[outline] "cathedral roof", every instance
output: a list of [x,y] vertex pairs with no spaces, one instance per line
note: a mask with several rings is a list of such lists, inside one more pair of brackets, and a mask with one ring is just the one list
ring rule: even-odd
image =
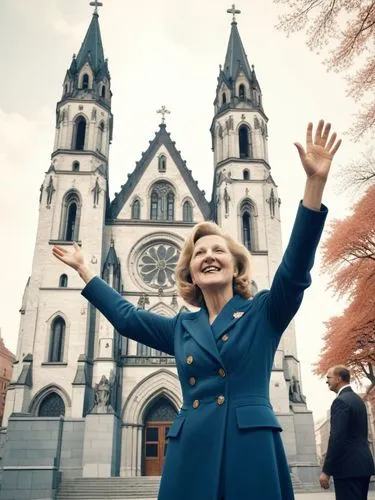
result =
[[226,55],[223,71],[225,75],[228,80],[235,80],[239,70],[242,69],[247,77],[251,80],[252,78],[252,73],[241,39],[237,26],[237,23],[233,20],[232,25],[231,32]]
[[94,12],[92,19],[83,42],[75,62],[76,68],[78,72],[87,61],[96,73],[101,67],[105,61],[98,17],[98,13]]
[[120,193],[116,193],[115,198],[111,203],[110,212],[111,218],[116,218],[124,205],[131,195],[137,184],[144,174],[148,166],[159,149],[161,145],[165,146],[190,191],[191,195],[206,219],[210,217],[210,206],[204,195],[204,193],[200,190],[189,169],[187,168],[186,163],[182,158],[180,153],[175,146],[175,142],[171,140],[170,133],[166,131],[166,125],[162,123],[154,138],[150,143],[148,149],[144,152],[140,161],[136,163],[136,167],[133,172],[129,175],[126,184],[123,185]]

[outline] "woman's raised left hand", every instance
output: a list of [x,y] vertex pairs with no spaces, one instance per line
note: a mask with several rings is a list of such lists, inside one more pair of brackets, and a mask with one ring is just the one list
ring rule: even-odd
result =
[[325,124],[324,120],[319,121],[313,140],[313,124],[310,122],[307,127],[306,136],[306,151],[300,143],[294,143],[298,151],[302,164],[309,179],[315,178],[325,182],[327,179],[331,165],[332,159],[339,148],[341,144],[341,139],[337,140],[337,135],[335,132],[330,135],[331,126],[330,122]]

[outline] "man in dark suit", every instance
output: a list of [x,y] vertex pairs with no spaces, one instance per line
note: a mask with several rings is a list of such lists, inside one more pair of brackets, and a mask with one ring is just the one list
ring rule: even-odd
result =
[[330,476],[333,476],[336,496],[336,500],[366,500],[369,487],[370,477],[374,472],[374,463],[368,442],[368,423],[366,407],[364,402],[352,389],[350,385],[350,371],[344,366],[335,366],[327,371],[327,382],[329,389],[338,394],[331,407],[330,434],[327,452],[320,478],[320,485],[325,489],[329,488]]

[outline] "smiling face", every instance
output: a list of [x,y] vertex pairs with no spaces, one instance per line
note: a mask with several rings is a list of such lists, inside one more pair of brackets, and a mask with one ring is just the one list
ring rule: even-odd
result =
[[216,235],[208,235],[200,238],[196,241],[190,264],[190,272],[193,283],[201,289],[201,293],[219,291],[233,296],[233,278],[237,275],[237,271],[233,256],[229,249],[226,241],[223,237]]

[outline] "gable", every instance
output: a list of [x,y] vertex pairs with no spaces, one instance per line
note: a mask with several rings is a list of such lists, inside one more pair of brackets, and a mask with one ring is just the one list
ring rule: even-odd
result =
[[[135,200],[139,200],[140,206],[140,220],[150,220],[150,198],[153,187],[156,183],[169,185],[175,197],[175,221],[182,221],[182,203],[187,200],[191,203],[193,210],[193,221],[208,219],[210,213],[209,205],[203,193],[199,188],[191,173],[187,168],[186,163],[181,157],[165,128],[163,123],[147,151],[143,155],[141,161],[137,162],[135,170],[129,175],[128,180],[111,204],[110,213],[112,219],[131,219],[131,208]],[[162,155],[166,161],[165,169],[160,169],[159,160]]]

